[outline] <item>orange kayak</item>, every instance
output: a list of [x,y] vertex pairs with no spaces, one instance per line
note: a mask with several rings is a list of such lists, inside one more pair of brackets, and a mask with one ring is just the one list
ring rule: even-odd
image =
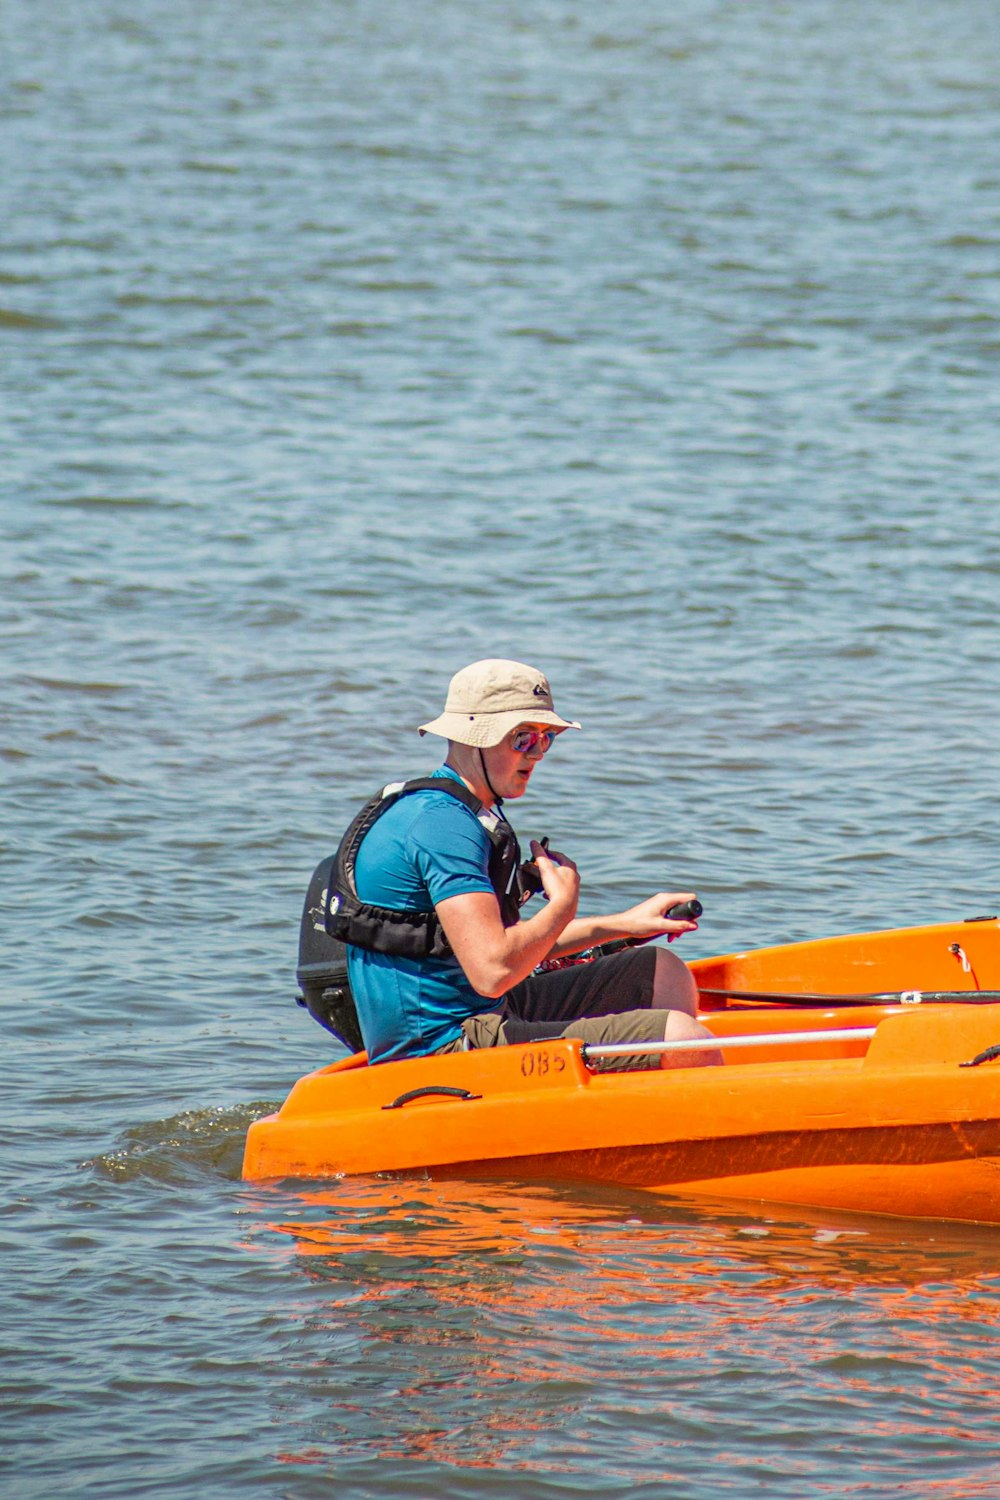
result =
[[363,1052],[300,1079],[279,1111],[250,1125],[242,1175],[249,1180],[385,1173],[443,1177],[592,1180],[666,1193],[693,1193],[899,1215],[1000,1224],[1000,920],[983,920],[839,937],[699,960],[690,965],[702,992],[700,1017],[722,1050],[726,1066],[601,1073],[593,1065],[600,1051],[569,1039],[368,1066]]

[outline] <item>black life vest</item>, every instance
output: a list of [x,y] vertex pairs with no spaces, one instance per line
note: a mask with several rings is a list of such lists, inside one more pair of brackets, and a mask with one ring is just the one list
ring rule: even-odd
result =
[[435,911],[398,910],[361,901],[356,888],[356,863],[361,843],[379,819],[403,797],[422,791],[445,792],[470,809],[480,821],[491,843],[488,874],[498,900],[504,927],[516,924],[525,894],[520,877],[520,850],[514,831],[502,816],[484,814],[483,803],[461,782],[446,777],[427,777],[385,786],[364,804],[345,833],[330,867],[323,920],[327,935],[337,941],[400,957],[447,957],[452,951]]
[[[303,992],[297,1000],[320,1025],[357,1053],[364,1045],[349,981],[346,942],[402,956],[445,956],[451,952],[435,912],[397,911],[359,901],[354,873],[359,846],[375,821],[404,795],[421,790],[444,791],[463,803],[479,817],[484,807],[463,784],[450,778],[434,777],[387,785],[364,805],[346,832],[336,853],[321,860],[308,885],[301,921],[297,978]],[[503,818],[496,818],[494,827],[482,822],[492,845],[488,869],[505,927],[516,923],[522,902],[541,888],[536,872],[522,864],[515,834]]]

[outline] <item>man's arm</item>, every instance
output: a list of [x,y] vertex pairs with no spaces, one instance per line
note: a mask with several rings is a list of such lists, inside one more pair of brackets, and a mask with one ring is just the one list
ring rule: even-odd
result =
[[566,925],[552,947],[551,957],[570,955],[603,943],[629,937],[648,938],[665,935],[676,935],[697,929],[696,921],[667,919],[663,914],[677,904],[694,899],[694,893],[670,893],[660,892],[626,911],[617,914],[589,917],[577,917]]
[[434,906],[451,946],[473,988],[484,997],[498,998],[530,975],[539,962],[551,954],[558,939],[574,918],[579,892],[579,874],[572,862],[559,855],[544,855],[538,868],[548,900],[544,908],[528,919],[504,928],[496,895],[485,892],[474,892],[443,899]]
[[492,893],[476,892],[443,899],[435,907],[452,948],[473,988],[484,997],[498,998],[527,977],[543,959],[578,952],[601,943],[627,937],[645,938],[696,930],[697,922],[664,918],[664,912],[680,902],[693,899],[694,892],[658,893],[624,912],[607,916],[577,918],[575,914],[579,891],[579,874],[572,862],[554,851],[545,851],[533,840],[532,849],[548,901],[538,913],[505,929],[497,900]]

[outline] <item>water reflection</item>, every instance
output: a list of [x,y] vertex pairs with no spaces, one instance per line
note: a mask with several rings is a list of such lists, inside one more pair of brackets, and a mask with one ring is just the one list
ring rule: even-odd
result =
[[[451,1257],[531,1251],[541,1243],[574,1251],[598,1249],[604,1258],[624,1253],[633,1267],[668,1247],[672,1255],[705,1239],[743,1267],[756,1266],[760,1285],[789,1286],[801,1278],[820,1285],[856,1277],[906,1286],[1000,1271],[1000,1234],[986,1227],[874,1216],[701,1198],[663,1197],[613,1187],[483,1181],[365,1177],[295,1191],[263,1189],[257,1197],[257,1209],[266,1212],[277,1201],[302,1215],[269,1221],[269,1231],[290,1238],[298,1255],[335,1257],[340,1268],[351,1255],[433,1260],[436,1270]],[[719,1261],[714,1254],[702,1270],[713,1284]]]
[[[975,1496],[993,1437],[993,1378],[989,1356],[1000,1281],[1000,1236],[975,1228],[779,1210],[555,1186],[364,1179],[296,1192],[272,1188],[254,1195],[255,1245],[294,1259],[319,1299],[303,1315],[304,1326],[330,1350],[308,1374],[319,1407],[306,1444],[282,1457],[311,1464],[347,1452],[455,1465],[570,1472],[582,1455],[636,1482],[677,1482],[709,1461],[727,1465],[719,1493],[740,1486],[760,1445],[793,1451],[803,1481],[831,1474],[861,1473],[872,1463],[896,1471],[894,1494]],[[913,1451],[943,1445],[962,1470],[913,1475]]]

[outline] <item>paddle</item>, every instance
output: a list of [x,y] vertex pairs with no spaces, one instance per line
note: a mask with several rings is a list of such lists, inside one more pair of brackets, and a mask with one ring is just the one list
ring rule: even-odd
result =
[[704,997],[716,999],[730,999],[772,1006],[808,1006],[813,1007],[826,1005],[840,1007],[880,1005],[963,1004],[1000,1004],[1000,990],[972,991],[938,991],[902,990],[898,991],[846,994],[794,993],[729,989],[700,988],[700,994]]

